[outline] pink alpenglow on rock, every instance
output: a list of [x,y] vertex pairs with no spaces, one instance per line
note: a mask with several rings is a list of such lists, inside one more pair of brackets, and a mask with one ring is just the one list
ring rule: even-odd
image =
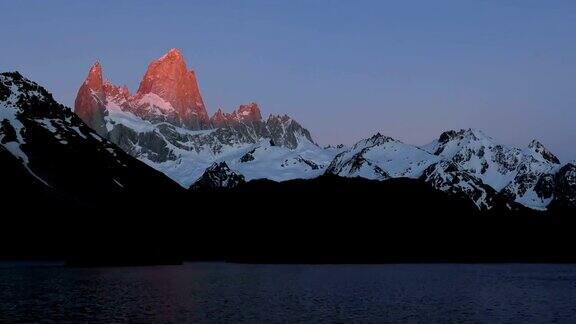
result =
[[177,49],[172,49],[166,54],[150,64],[136,93],[133,97],[126,86],[117,86],[103,79],[102,66],[98,62],[93,65],[86,80],[80,88],[75,103],[75,112],[86,122],[101,134],[104,130],[104,118],[107,109],[118,107],[125,111],[130,112],[142,118],[152,120],[164,120],[193,130],[210,128],[210,121],[199,89],[194,71],[188,70],[183,57]]
[[259,107],[256,102],[255,104],[254,102],[249,104],[240,106],[237,111],[238,118],[242,121],[258,121],[262,120],[261,112],[260,111]]
[[231,114],[227,113],[224,113],[221,108],[218,108],[218,109],[215,113],[210,119],[211,124],[215,127],[221,127],[225,126],[229,124],[232,118]]
[[96,62],[91,68],[85,81],[79,89],[75,102],[75,113],[95,130],[101,134],[105,133],[105,126],[103,117],[106,109],[106,96],[103,83],[102,70],[100,63]]
[[255,122],[263,121],[262,120],[260,109],[257,103],[252,103],[244,105],[240,105],[239,108],[231,113],[224,113],[220,107],[216,112],[210,119],[211,124],[215,127],[221,127],[229,125],[233,125],[238,123]]
[[200,93],[195,74],[192,70],[188,70],[182,54],[176,49],[172,49],[160,58],[150,63],[142,81],[136,94],[136,99],[141,98],[150,93],[155,94],[170,104],[184,125],[194,129],[208,128],[209,124],[209,118],[202,98]]

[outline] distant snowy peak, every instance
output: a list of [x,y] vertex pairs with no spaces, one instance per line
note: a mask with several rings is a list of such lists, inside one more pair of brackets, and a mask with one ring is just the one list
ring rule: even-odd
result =
[[534,140],[523,151],[519,162],[516,168],[516,174],[509,184],[503,190],[503,192],[517,202],[534,209],[545,209],[550,203],[553,198],[553,174],[560,168],[560,161],[538,141]]
[[351,148],[355,150],[370,147],[382,145],[386,143],[393,142],[398,142],[398,141],[390,137],[382,135],[383,134],[377,133],[376,134],[370,137],[371,138],[364,139],[356,143],[355,144],[355,145]]
[[525,151],[533,157],[539,161],[554,164],[560,164],[560,160],[543,145],[543,144],[536,140],[532,140]]
[[553,199],[550,188],[551,174],[557,171],[560,164],[560,160],[539,142],[534,140],[523,150],[499,144],[478,130],[469,129],[465,130],[444,132],[438,139],[423,148],[456,164],[459,169],[477,178],[497,191],[502,192],[516,202],[534,209],[545,209]]
[[466,130],[444,132],[437,140],[424,147],[428,151],[456,164],[458,169],[480,180],[497,191],[503,193],[512,200],[525,206],[536,209],[544,209],[549,205],[553,198],[551,187],[552,174],[557,170],[560,162],[558,158],[554,155],[539,142],[534,140],[523,150],[498,144],[492,138],[477,130],[470,129]]
[[232,168],[246,177],[246,180],[260,179],[265,178],[276,181],[284,181],[298,178],[303,179],[314,178],[320,176],[334,157],[337,151],[331,151],[325,150],[314,144],[304,137],[299,137],[297,141],[298,145],[292,149],[282,146],[275,145],[272,140],[268,140],[262,139],[257,143],[243,150],[237,150],[237,153],[227,155],[222,157],[228,164]]
[[482,132],[474,129],[456,131],[449,131],[442,133],[438,139],[423,147],[426,150],[433,154],[449,160],[453,162],[462,170],[478,178],[498,191],[505,187],[513,179],[517,167],[522,157],[522,152],[518,149],[498,144],[493,139]]
[[297,147],[299,142],[299,138],[306,138],[309,142],[314,143],[310,132],[297,122],[290,117],[286,115],[281,116],[277,115],[270,115],[266,121],[266,128],[269,133],[269,137],[276,146],[284,146],[292,149]]
[[390,137],[384,136],[378,133],[372,137],[362,140],[343,152],[337,155],[327,169],[325,173],[349,177],[361,177],[382,180],[392,177],[404,177],[415,178],[419,177],[424,169],[439,159],[424,150],[411,145],[405,144]]
[[432,153],[436,155],[450,155],[454,154],[454,150],[458,148],[460,145],[474,143],[481,143],[490,145],[493,141],[492,139],[479,130],[473,129],[463,129],[458,131],[453,130],[447,131],[442,133],[437,140],[427,145],[425,148]]
[[572,193],[572,174],[569,167],[561,169],[558,159],[539,142],[533,140],[526,149],[522,150],[496,143],[494,139],[476,129],[443,132],[438,139],[422,148],[405,144],[390,137],[378,134],[362,140],[338,154],[326,169],[326,173],[349,177],[361,177],[379,180],[401,177],[420,178],[435,188],[457,196],[468,197],[480,209],[490,209],[498,201],[506,200],[511,203],[515,202],[534,209],[546,209],[550,204],[569,205],[573,202],[568,198]]

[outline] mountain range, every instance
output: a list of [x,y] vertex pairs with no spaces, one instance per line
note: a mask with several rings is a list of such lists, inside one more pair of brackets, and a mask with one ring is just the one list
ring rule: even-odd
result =
[[[101,63],[92,66],[85,81],[78,91],[74,111],[56,102],[47,90],[16,72],[2,73],[0,83],[0,153],[4,162],[4,182],[11,178],[15,188],[40,191],[51,197],[67,197],[72,204],[97,204],[93,197],[102,192],[126,192],[143,197],[160,188],[176,192],[191,188],[197,191],[203,188],[235,187],[257,179],[266,179],[279,182],[297,179],[310,179],[330,175],[351,178],[357,177],[379,181],[401,178],[415,179],[449,195],[470,200],[480,211],[504,206],[511,209],[528,207],[537,210],[576,208],[576,162],[563,163],[540,142],[533,140],[524,148],[516,148],[499,143],[479,130],[472,129],[446,131],[428,145],[417,147],[377,133],[350,146],[322,147],[315,143],[310,132],[291,117],[271,115],[264,119],[257,103],[242,104],[233,113],[225,113],[220,109],[209,117],[199,90],[195,73],[188,69],[181,53],[173,49],[150,64],[136,93],[131,95],[126,86],[116,86],[104,79]],[[24,188],[16,174],[26,175],[32,185]]]
[[[335,175],[343,177],[359,177],[383,181],[394,178],[407,178],[418,179],[441,191],[471,200],[481,210],[488,210],[501,203],[511,208],[521,206],[541,210],[576,206],[576,163],[563,163],[540,142],[534,140],[521,149],[499,143],[479,130],[472,129],[446,131],[429,144],[421,147],[410,145],[380,134],[362,140],[349,147],[321,147],[315,143],[309,131],[288,115],[263,118],[258,103],[241,104],[234,112],[226,113],[219,109],[210,117],[207,111],[198,86],[195,73],[189,70],[181,53],[176,49],[171,49],[168,53],[150,63],[136,93],[131,95],[126,86],[117,86],[104,79],[101,64],[97,62],[91,68],[77,95],[74,110],[97,134],[115,144],[127,153],[166,175],[186,188],[236,186],[239,182],[260,179],[279,181],[315,178],[322,175]],[[235,181],[224,181],[230,177]]]
[[[0,73],[0,169],[3,222],[8,231],[0,237],[0,258],[42,257],[63,258],[83,264],[115,264],[172,263],[187,259],[274,262],[363,262],[472,260],[477,261],[563,261],[575,259],[569,240],[576,200],[576,163],[563,163],[537,140],[521,149],[503,145],[476,129],[446,131],[428,145],[417,147],[377,133],[350,146],[319,147],[308,130],[289,116],[262,117],[258,104],[241,105],[232,113],[207,114],[193,72],[188,71],[180,53],[174,49],[152,63],[136,95],[103,79],[102,66],[95,63],[79,90],[74,111],[58,103],[46,89],[16,72]],[[223,237],[236,244],[216,244]],[[172,88],[181,82],[187,87]]]

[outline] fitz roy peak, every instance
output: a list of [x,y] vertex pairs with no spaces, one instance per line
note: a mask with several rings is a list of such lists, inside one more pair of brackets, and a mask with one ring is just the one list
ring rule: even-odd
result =
[[104,80],[102,67],[98,62],[91,68],[86,80],[79,90],[75,105],[75,112],[99,134],[117,145],[126,152],[165,174],[186,188],[234,187],[246,181],[265,179],[280,181],[315,178],[324,175],[337,175],[343,177],[359,177],[380,181],[396,178],[409,178],[424,182],[436,189],[471,201],[482,211],[503,205],[513,209],[522,206],[539,210],[576,207],[576,168],[574,163],[562,164],[559,159],[539,142],[535,140],[522,149],[500,144],[479,130],[471,129],[446,131],[429,144],[422,147],[410,145],[380,134],[362,140],[348,148],[342,146],[321,148],[312,139],[311,133],[287,115],[263,117],[259,106],[255,103],[244,104],[230,114],[219,109],[209,117],[200,93],[194,72],[189,70],[180,52],[174,49],[150,64],[136,93],[132,96],[125,86],[116,86]]
[[155,107],[164,110],[161,112],[172,116],[177,121],[189,128],[196,129],[203,129],[209,127],[209,118],[202,97],[201,97],[194,71],[188,70],[183,57],[179,51],[175,49],[171,49],[168,53],[150,64],[147,70],[135,96],[136,108],[142,116],[151,112],[153,117],[156,112]]
[[79,90],[75,104],[75,112],[84,120],[95,124],[95,129],[101,132],[106,132],[103,128],[104,122],[102,115],[107,108],[123,109],[149,120],[165,121],[192,129],[200,129],[209,128],[209,118],[197,84],[195,73],[187,69],[184,59],[178,50],[172,49],[166,54],[150,64],[135,95],[131,96],[126,86],[119,87],[103,80],[102,65],[97,61],[91,68],[86,80]]
[[228,166],[241,173],[248,180],[264,177],[279,181],[297,178],[309,178],[318,176],[333,157],[333,153],[322,149],[314,143],[309,132],[287,115],[263,118],[259,106],[255,103],[244,104],[230,114],[219,109],[213,116],[209,117],[199,90],[194,72],[188,70],[179,50],[173,49],[150,64],[136,94],[132,96],[126,87],[115,86],[104,79],[101,63],[97,63],[91,68],[86,80],[79,89],[75,104],[75,112],[99,134],[121,147],[128,153],[167,175],[185,187],[189,187],[203,175],[205,170],[215,162],[226,161]]

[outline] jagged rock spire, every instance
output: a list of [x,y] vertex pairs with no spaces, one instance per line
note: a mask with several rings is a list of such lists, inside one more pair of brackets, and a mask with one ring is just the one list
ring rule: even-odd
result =
[[199,89],[194,71],[188,70],[184,58],[178,49],[171,49],[164,55],[158,59],[150,63],[142,81],[139,86],[136,97],[141,97],[150,93],[154,94],[166,101],[173,107],[183,124],[191,128],[207,128],[209,125],[209,118],[201,95]]
[[104,121],[104,117],[106,105],[106,97],[104,89],[103,75],[102,68],[99,62],[97,60],[92,66],[85,81],[80,88],[75,101],[74,110],[76,114],[102,136],[106,131]]

